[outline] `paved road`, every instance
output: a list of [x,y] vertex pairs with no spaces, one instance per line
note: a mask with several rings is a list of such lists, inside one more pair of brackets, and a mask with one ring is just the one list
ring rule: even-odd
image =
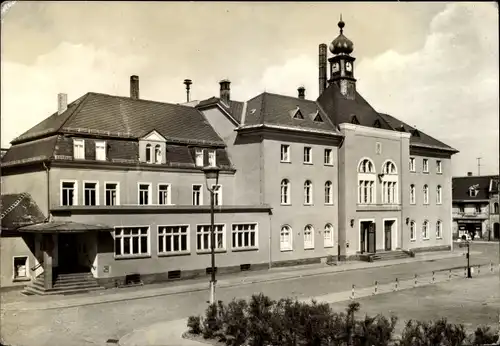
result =
[[[208,293],[208,292],[198,292],[156,297],[130,301],[110,303],[73,308],[40,311],[18,312],[9,311],[2,314],[1,327],[1,334],[7,344],[18,346],[66,345],[70,346],[91,345],[105,345],[107,339],[117,339],[135,329],[148,326],[162,320],[174,320],[194,314],[200,314],[205,310]],[[246,298],[255,293],[261,292],[275,299],[286,296],[308,297],[349,290],[354,283],[357,287],[371,286],[376,279],[380,283],[393,282],[397,277],[401,280],[431,272],[465,264],[467,260],[463,257],[424,263],[420,262],[397,265],[391,267],[377,268],[302,278],[219,289],[216,298],[226,301],[236,298]],[[498,245],[474,244],[470,250],[482,252],[472,259],[472,264],[489,263],[489,261],[498,264]]]

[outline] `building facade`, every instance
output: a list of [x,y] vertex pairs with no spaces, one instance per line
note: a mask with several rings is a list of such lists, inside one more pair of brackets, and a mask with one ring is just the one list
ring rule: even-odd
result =
[[[139,274],[145,282],[161,281],[205,275],[209,272],[209,196],[202,167],[217,165],[221,170],[215,201],[217,272],[332,260],[356,259],[377,252],[403,250],[424,251],[452,248],[451,159],[456,150],[390,115],[377,112],[357,91],[354,69],[353,43],[343,35],[344,24],[341,20],[339,36],[330,44],[331,57],[327,60],[327,45],[319,45],[319,97],[315,100],[306,99],[304,87],[299,87],[297,98],[265,92],[245,101],[231,100],[231,81],[221,80],[219,97],[179,105],[144,100],[139,97],[139,78],[132,75],[130,98],[88,93],[68,105],[65,94],[59,94],[57,112],[16,139],[2,159],[2,193],[12,195],[29,193],[31,201],[44,213],[43,223],[35,220],[28,225],[5,227],[18,236],[2,252],[2,256],[11,257],[21,250],[28,253],[25,276],[32,279],[44,272],[46,278],[65,272],[88,270],[104,286],[120,285],[128,276]],[[14,266],[2,273],[2,286],[13,285]],[[50,279],[44,279],[47,288],[51,287]]]

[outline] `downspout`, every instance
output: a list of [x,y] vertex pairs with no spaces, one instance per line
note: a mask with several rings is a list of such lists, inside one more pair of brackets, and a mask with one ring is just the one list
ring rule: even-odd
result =
[[269,269],[273,268],[272,267],[272,215],[270,210],[268,214],[269,216],[269,245],[268,243],[269,249]]
[[401,133],[400,142],[400,157],[401,167],[400,172],[401,170],[401,183],[399,189],[399,191],[401,208],[400,229],[399,227],[400,237],[399,235],[400,240],[400,244],[398,244],[400,249],[405,250],[403,247],[403,236],[404,232],[403,228],[405,224],[404,217],[403,188],[404,190],[405,186],[403,182],[404,171],[403,169],[404,165],[403,160],[403,137]]
[[50,167],[47,166],[45,162],[42,162],[43,166],[46,171],[47,179],[47,216],[44,221],[44,222],[48,222],[51,220],[50,205]]

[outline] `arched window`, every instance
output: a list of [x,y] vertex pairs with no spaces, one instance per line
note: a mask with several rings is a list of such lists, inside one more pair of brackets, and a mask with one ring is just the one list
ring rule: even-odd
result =
[[310,180],[306,180],[304,184],[304,204],[309,205],[313,204],[313,195],[312,184]]
[[292,230],[290,226],[286,225],[282,226],[280,234],[280,250],[283,251],[287,251],[292,250]]
[[441,185],[439,185],[437,186],[436,195],[436,204],[442,204],[442,189]]
[[375,184],[376,177],[375,170],[373,162],[369,159],[362,159],[358,166],[358,204],[372,204],[376,203]]
[[312,226],[313,225],[307,225],[304,229],[304,249],[313,249],[314,247],[314,230]]
[[495,202],[494,205],[494,214],[499,214],[499,203]]
[[334,243],[333,232],[333,226],[329,223],[325,225],[324,234],[324,247],[333,247]]
[[333,185],[331,181],[327,181],[325,184],[325,204],[333,204]]
[[424,184],[423,191],[424,197],[424,201],[423,203],[427,205],[428,203],[429,205],[429,189],[427,183],[425,186]]
[[147,144],[146,147],[146,161],[147,163],[151,163],[152,161],[152,154],[151,149],[152,151],[151,144]]
[[382,190],[382,199],[384,204],[398,204],[398,176],[396,167],[395,163],[389,160],[384,163],[382,167],[382,172],[383,174],[381,178]]
[[290,193],[290,183],[288,179],[283,179],[281,182],[281,204],[286,204],[284,205],[291,204]]
[[155,163],[160,163],[162,162],[161,149],[159,144],[158,144],[156,145],[155,146],[154,152],[155,154]]
[[410,204],[415,204],[416,202],[416,193],[415,186],[416,185],[412,184],[410,186]]
[[442,237],[442,223],[439,219],[436,224],[436,237],[437,239],[441,239]]
[[422,238],[425,239],[429,239],[429,223],[426,219],[423,223],[422,228]]
[[410,223],[410,240],[415,241],[416,239],[416,225],[415,221],[412,220]]

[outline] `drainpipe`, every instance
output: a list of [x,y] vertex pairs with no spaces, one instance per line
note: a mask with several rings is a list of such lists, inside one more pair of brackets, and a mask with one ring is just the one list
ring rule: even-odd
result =
[[46,222],[50,221],[51,217],[50,208],[50,176],[49,171],[50,173],[50,167],[47,166],[45,162],[43,162],[43,166],[46,171],[47,175],[47,216],[44,222]]
[[269,249],[269,269],[273,268],[272,267],[272,216],[270,211],[269,214],[269,245],[268,243]]
[[403,194],[403,189],[406,188],[403,182],[403,177],[404,173],[403,166],[404,168],[402,149],[403,151],[403,137],[401,133],[400,142],[400,165],[401,179],[401,183],[399,189],[400,200],[399,200],[401,207],[401,214],[399,231],[398,238],[400,238],[400,244],[398,244],[400,249],[404,250],[403,245],[403,235],[404,231],[403,228],[406,224],[405,219],[404,221]]

